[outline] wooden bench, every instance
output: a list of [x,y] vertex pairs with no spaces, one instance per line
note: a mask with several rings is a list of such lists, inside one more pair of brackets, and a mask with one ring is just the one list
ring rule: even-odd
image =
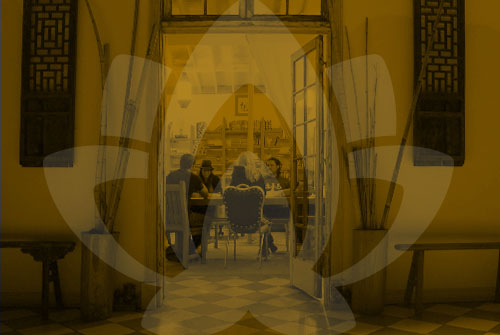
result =
[[75,242],[41,241],[19,241],[9,240],[7,241],[0,241],[0,248],[20,248],[23,253],[26,253],[31,255],[35,261],[42,262],[42,296],[41,300],[42,306],[42,319],[47,320],[48,318],[49,292],[49,283],[53,281],[55,298],[58,307],[63,307],[62,295],[61,290],[57,260],[64,258],[66,254],[74,250],[75,246]]
[[405,244],[399,244],[395,245],[395,249],[403,251],[413,251],[413,256],[404,300],[407,305],[410,305],[414,290],[415,292],[415,313],[417,316],[421,316],[423,311],[423,300],[424,264],[424,251],[434,251],[445,250],[449,251],[454,250],[499,250],[499,261],[497,271],[497,276],[495,296],[495,302],[500,302],[500,242],[466,242],[464,243],[427,243]]

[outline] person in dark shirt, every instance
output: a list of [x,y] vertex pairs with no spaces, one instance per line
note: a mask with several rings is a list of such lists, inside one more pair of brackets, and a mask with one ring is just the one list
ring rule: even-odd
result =
[[180,169],[171,172],[166,178],[166,184],[178,184],[182,181],[184,181],[187,189],[187,196],[189,200],[193,193],[198,193],[205,198],[209,197],[208,196],[208,191],[199,176],[196,175],[191,172],[192,165],[194,161],[194,157],[190,154],[184,154],[180,160]]
[[[216,175],[212,173],[214,169],[210,160],[203,160],[202,163],[199,174],[201,180],[207,189],[209,193],[222,193],[222,186],[220,182],[220,178]],[[214,217],[215,215],[215,210],[212,206],[206,209],[207,215]],[[222,225],[219,228],[219,235],[224,235]]]
[[246,169],[245,166],[237,165],[238,166],[234,166],[230,185],[233,186],[237,186],[241,184],[244,184],[250,186],[259,186],[264,191],[264,195],[266,193],[265,182],[264,178],[261,174],[257,179],[253,180],[251,180],[247,177],[246,173]]
[[290,187],[290,182],[287,178],[283,177],[281,173],[281,169],[282,165],[280,160],[274,157],[270,157],[266,162],[266,164],[269,169],[272,173],[272,175],[270,179],[273,182],[277,181],[280,185],[283,190],[291,188]]
[[[166,178],[166,184],[178,184],[182,181],[184,181],[187,189],[187,193],[190,227],[193,228],[203,226],[206,209],[195,208],[189,205],[189,200],[194,193],[199,193],[203,198],[208,198],[208,191],[199,176],[190,172],[194,161],[193,155],[189,154],[184,154],[180,160],[180,169],[171,172]],[[198,248],[201,244],[202,236],[197,234],[192,236],[195,247]]]
[[201,180],[206,187],[209,193],[221,193],[222,189],[221,190],[220,178],[216,175],[212,173],[214,169],[210,160],[203,160],[199,175]]

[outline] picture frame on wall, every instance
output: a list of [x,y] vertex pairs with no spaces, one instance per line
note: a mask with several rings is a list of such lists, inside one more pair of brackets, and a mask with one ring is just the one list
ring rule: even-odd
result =
[[239,95],[241,96],[236,96],[235,103],[235,115],[238,116],[248,116],[249,108],[249,100],[248,96],[244,95]]

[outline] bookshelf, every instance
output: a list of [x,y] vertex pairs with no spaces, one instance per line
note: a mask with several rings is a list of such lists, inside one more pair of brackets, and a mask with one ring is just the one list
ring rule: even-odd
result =
[[[194,132],[195,126],[191,127],[191,135],[173,135],[171,129],[171,124],[168,128],[169,138],[167,145],[167,151],[170,158],[170,163],[167,170],[171,171],[179,168],[180,157],[185,153],[192,153],[195,157],[195,163],[193,167],[193,172],[198,173],[203,160],[210,159],[214,168],[214,173],[220,176],[224,175],[241,153],[248,150],[248,123],[246,120],[240,121],[233,121],[228,124],[224,117],[221,125],[214,129],[210,130],[199,131],[199,124],[196,127],[198,131]],[[286,136],[286,132],[281,128],[272,128],[271,121],[263,119],[254,121],[254,141],[253,152],[264,161],[270,157],[276,157],[282,162],[282,175],[288,178],[290,177],[290,161],[292,145],[291,139]]]

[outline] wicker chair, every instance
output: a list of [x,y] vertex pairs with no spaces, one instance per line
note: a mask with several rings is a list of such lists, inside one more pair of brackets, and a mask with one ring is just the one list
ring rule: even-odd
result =
[[[225,189],[223,193],[223,200],[225,205],[227,217],[230,223],[229,228],[229,234],[226,240],[226,247],[225,266],[227,259],[229,240],[232,235],[234,242],[234,260],[236,260],[236,240],[237,234],[242,234],[259,233],[259,242],[258,259],[262,264],[262,245],[264,242],[266,251],[269,244],[268,238],[263,242],[262,235],[267,232],[271,232],[271,225],[269,221],[263,218],[262,212],[264,200],[264,192],[260,187],[254,186],[250,187],[247,185],[242,184],[235,187],[231,186]],[[268,237],[269,233],[264,235]]]

